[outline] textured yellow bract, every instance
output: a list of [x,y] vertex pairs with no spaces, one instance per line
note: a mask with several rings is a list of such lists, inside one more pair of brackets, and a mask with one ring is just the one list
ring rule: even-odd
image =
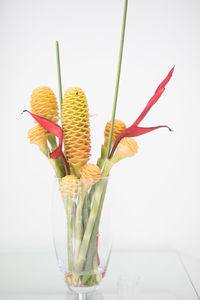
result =
[[62,121],[64,140],[65,148],[68,160],[68,161],[73,168],[78,174],[80,169],[88,160],[90,156],[90,151],[91,147],[90,142],[90,135],[89,114],[87,101],[84,93],[79,87],[75,87],[67,90],[64,95],[62,107]]
[[[113,131],[112,142],[115,142],[116,138],[126,129],[126,127],[125,123],[120,120],[115,119],[114,124]],[[106,142],[108,141],[109,137],[110,129],[111,125],[111,121],[107,122],[104,133],[105,141]]]
[[83,166],[80,171],[82,183],[83,182],[87,187],[88,188],[92,185],[96,183],[102,175],[101,176],[101,171],[99,167],[96,165],[89,163]]
[[58,106],[55,94],[53,92],[51,89],[45,86],[41,86],[43,87],[37,87],[37,88],[33,90],[30,103],[31,105],[31,112],[34,114],[38,115],[38,116],[46,118],[56,123],[59,119],[58,114]]
[[76,176],[72,175],[67,175],[61,179],[60,184],[60,190],[63,196],[68,196],[66,197],[72,198],[76,197],[78,193],[78,178]]
[[38,124],[39,125],[34,126],[33,128],[29,129],[28,134],[28,138],[30,139],[30,143],[38,145],[41,149],[47,149],[47,138],[48,134],[49,134],[47,130],[45,130],[42,126]]
[[138,146],[137,142],[133,139],[129,137],[124,137],[120,142],[117,149],[116,155],[119,155],[121,158],[130,157],[136,154],[138,150]]

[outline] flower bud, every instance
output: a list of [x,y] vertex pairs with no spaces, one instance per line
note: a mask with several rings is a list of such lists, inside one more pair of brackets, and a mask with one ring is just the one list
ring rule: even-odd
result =
[[56,97],[53,91],[49,88],[45,86],[41,86],[43,87],[38,87],[34,89],[32,93],[30,102],[31,106],[31,111],[32,113],[41,117],[46,118],[50,120],[55,123],[59,120],[58,113],[58,106]]
[[[116,139],[126,128],[126,127],[125,123],[120,120],[115,119],[114,124],[113,130],[112,143],[114,143]],[[104,133],[105,140],[105,144],[107,144],[109,137],[110,129],[111,125],[111,121],[107,122]]]
[[76,176],[72,175],[67,175],[61,179],[60,184],[60,190],[63,196],[70,198],[76,198],[78,193],[78,185],[79,187],[78,178]]
[[117,151],[116,152],[112,158],[110,160],[110,164],[112,164],[112,165],[116,163],[122,159],[128,157],[134,156],[137,152],[138,150],[138,146],[137,142],[133,139],[128,137],[126,137],[122,139],[118,145]]
[[48,134],[49,134],[47,130],[45,130],[42,126],[38,124],[39,125],[34,126],[33,128],[29,129],[28,134],[28,138],[30,139],[30,143],[38,145],[41,150],[44,150],[48,148],[47,145],[47,138]]
[[102,175],[101,176],[101,171],[99,167],[96,165],[89,163],[83,166],[80,171],[81,176],[81,180],[86,189],[88,189],[100,179]]
[[138,146],[137,142],[134,139],[127,137],[121,140],[118,146],[116,153],[118,155],[122,158],[134,156],[138,151]]

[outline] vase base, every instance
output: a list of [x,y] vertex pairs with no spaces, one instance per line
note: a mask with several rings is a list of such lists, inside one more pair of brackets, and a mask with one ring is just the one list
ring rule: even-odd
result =
[[76,293],[79,294],[87,294],[91,293],[95,291],[99,288],[99,285],[90,286],[86,286],[80,287],[82,286],[76,287],[78,286],[72,286],[68,285],[68,287],[71,291]]

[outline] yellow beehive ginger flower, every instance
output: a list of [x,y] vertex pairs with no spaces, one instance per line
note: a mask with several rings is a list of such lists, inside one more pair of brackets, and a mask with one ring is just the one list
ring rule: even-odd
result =
[[115,153],[112,157],[111,159],[107,159],[103,170],[102,175],[105,176],[109,175],[109,173],[113,165],[118,162],[124,158],[134,156],[138,151],[138,146],[137,142],[133,139],[129,137],[126,137],[122,139],[118,145],[117,151]]
[[[105,127],[104,134],[104,144],[102,144],[101,149],[101,156],[98,160],[97,165],[102,169],[103,166],[106,159],[108,155],[107,150],[108,152],[108,142],[110,130],[111,125],[111,121],[108,121]],[[120,120],[115,119],[114,123],[112,139],[111,147],[113,146],[115,141],[120,134],[126,129],[126,126],[124,122]]]
[[70,88],[65,92],[62,105],[62,118],[63,134],[66,153],[70,167],[75,171],[76,175],[79,175],[79,171],[82,166],[87,162],[90,156],[90,151],[91,147],[90,142],[90,133],[89,114],[87,101],[84,92],[79,87],[73,87],[75,88]]
[[48,149],[47,142],[48,131],[44,129],[41,125],[40,126],[39,124],[35,126],[28,131],[28,138],[30,139],[30,143],[32,144],[36,144],[41,150],[46,150]]
[[97,165],[89,163],[83,166],[80,171],[81,176],[81,180],[86,189],[90,188],[90,187],[98,181],[102,176],[100,168]]
[[53,91],[49,88],[45,86],[41,86],[34,89],[32,93],[30,102],[31,106],[31,112],[41,117],[43,117],[48,119],[55,123],[57,123],[59,119],[58,114],[58,106],[56,97]]
[[[112,143],[114,143],[116,139],[126,128],[126,126],[124,122],[120,120],[115,119],[114,123],[112,139]],[[105,141],[105,145],[107,145],[109,137],[110,129],[111,125],[111,121],[107,122],[107,123],[105,127],[104,134]]]
[[128,157],[134,156],[138,151],[138,146],[137,142],[133,139],[128,137],[126,137],[122,139],[119,144],[115,155],[121,159]]
[[76,176],[72,175],[67,175],[61,179],[60,184],[60,190],[62,195],[71,198],[76,198],[76,197],[78,193],[79,184],[78,179]]

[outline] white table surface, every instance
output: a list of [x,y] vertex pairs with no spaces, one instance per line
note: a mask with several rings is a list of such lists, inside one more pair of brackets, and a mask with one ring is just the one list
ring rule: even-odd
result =
[[[200,263],[190,257],[182,255],[180,260],[179,255],[173,251],[130,251],[128,252],[113,252],[107,274],[98,291],[93,295],[88,296],[88,300],[96,299],[97,300],[129,300],[127,296],[123,296],[120,292],[122,288],[129,290],[130,286],[139,275],[140,279],[140,295],[139,300],[199,300],[198,294],[200,273]],[[76,300],[75,296],[69,292],[64,282],[63,274],[59,271],[54,253],[39,253],[0,253],[0,300]],[[120,277],[127,279],[127,286],[122,286],[119,288]],[[130,295],[130,300],[137,300],[139,299],[128,291]]]

